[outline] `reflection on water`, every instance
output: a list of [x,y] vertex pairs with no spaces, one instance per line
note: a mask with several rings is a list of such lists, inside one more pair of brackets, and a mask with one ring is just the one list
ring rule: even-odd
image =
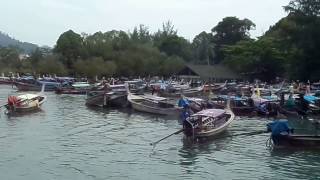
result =
[[[5,116],[2,111],[0,125],[0,165],[1,179],[122,179],[270,179],[315,179],[320,176],[318,168],[320,167],[319,151],[292,151],[287,149],[280,151],[270,151],[264,144],[269,137],[268,133],[250,136],[229,136],[236,134],[264,130],[267,122],[272,119],[256,118],[238,118],[223,136],[216,138],[195,140],[185,138],[182,133],[171,137],[158,144],[154,150],[150,144],[182,128],[176,117],[155,116],[150,114],[136,112],[130,109],[112,109],[94,108],[85,106],[85,96],[59,95],[52,93],[46,93],[48,100],[43,106],[41,111],[21,116]],[[313,128],[309,120],[290,120],[290,125],[307,129]],[[6,100],[8,93],[12,92],[11,87],[0,86],[0,103]]]

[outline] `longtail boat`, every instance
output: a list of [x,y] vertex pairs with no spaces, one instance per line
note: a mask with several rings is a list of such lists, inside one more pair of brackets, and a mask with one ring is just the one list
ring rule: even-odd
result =
[[37,80],[32,77],[33,76],[29,76],[27,77],[23,77],[15,81],[14,84],[20,92],[21,91],[40,91],[43,85],[45,85],[45,91],[55,91],[59,86],[60,88],[61,83],[52,78],[46,78]]
[[169,102],[168,102],[166,98],[155,96],[149,95],[136,95],[129,93],[127,98],[131,105],[133,109],[141,112],[145,112],[154,114],[165,115],[179,115],[181,108],[177,107],[176,105]]
[[248,115],[254,111],[255,109],[251,99],[250,98],[231,96],[230,96],[223,95],[219,96],[210,100],[210,102],[213,106],[214,107],[220,109],[225,109],[227,104],[227,101],[230,100],[230,107],[232,111],[234,114],[239,116],[244,115]]
[[234,120],[235,116],[233,112],[231,110],[227,109],[226,110],[220,109],[206,109],[190,116],[184,122],[184,130],[186,135],[188,136],[192,136],[196,138],[199,137],[211,137],[217,135],[226,131],[229,126]]
[[128,105],[127,96],[127,92],[126,88],[124,84],[118,85],[113,85],[105,84],[107,85],[100,88],[96,88],[96,87],[87,92],[86,105],[91,106],[110,107],[125,107]]
[[190,97],[201,95],[203,92],[203,90],[204,86],[200,86],[200,87],[193,88],[176,91],[170,92],[165,90],[161,90],[159,93],[160,96],[165,97],[181,97],[179,96],[184,95]]
[[9,95],[7,104],[5,106],[8,111],[7,110],[7,114],[20,113],[25,112],[29,112],[37,110],[39,110],[41,105],[46,101],[46,96],[41,93],[39,94],[26,94],[15,96],[10,96]]
[[58,94],[86,94],[92,87],[89,83],[85,82],[76,82],[68,86],[65,86],[59,87],[54,91]]
[[295,134],[293,133],[294,129],[290,128],[287,120],[278,120],[267,124],[267,130],[272,133],[271,134],[270,141],[269,141],[271,145],[277,148],[285,147],[296,148],[320,148],[320,136],[316,134],[314,135]]

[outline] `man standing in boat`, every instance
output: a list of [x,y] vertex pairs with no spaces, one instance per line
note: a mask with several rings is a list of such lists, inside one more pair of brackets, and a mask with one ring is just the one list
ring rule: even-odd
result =
[[192,128],[190,124],[187,122],[187,118],[189,118],[193,113],[191,109],[190,108],[190,104],[188,100],[188,98],[187,100],[183,94],[182,93],[178,102],[178,106],[183,108],[182,112],[181,113],[181,118],[183,126],[183,128],[185,131]]

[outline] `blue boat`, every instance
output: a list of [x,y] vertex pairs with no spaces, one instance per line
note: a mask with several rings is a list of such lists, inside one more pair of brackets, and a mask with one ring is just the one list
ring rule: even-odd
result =
[[14,83],[14,84],[20,92],[21,91],[41,91],[42,85],[45,84],[45,91],[54,91],[59,87],[61,86],[61,82],[59,82],[56,80],[52,78],[45,78],[37,80],[32,76],[27,76],[17,79]]

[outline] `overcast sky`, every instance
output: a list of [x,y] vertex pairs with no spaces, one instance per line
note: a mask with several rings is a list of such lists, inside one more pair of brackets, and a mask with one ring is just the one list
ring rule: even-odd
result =
[[78,33],[85,32],[91,34],[98,31],[121,30],[127,31],[132,29],[139,24],[144,24],[148,26],[152,32],[160,28],[163,22],[170,20],[178,30],[179,34],[190,40],[196,35],[203,31],[209,32],[217,23],[227,16],[236,16],[240,18],[247,18],[253,21],[257,25],[256,30],[252,32],[252,36],[259,36],[286,14],[281,6],[288,5],[289,0],[6,0],[2,0],[0,7],[0,30],[19,40],[35,43],[39,45],[45,45],[54,46],[60,34],[70,29]]

